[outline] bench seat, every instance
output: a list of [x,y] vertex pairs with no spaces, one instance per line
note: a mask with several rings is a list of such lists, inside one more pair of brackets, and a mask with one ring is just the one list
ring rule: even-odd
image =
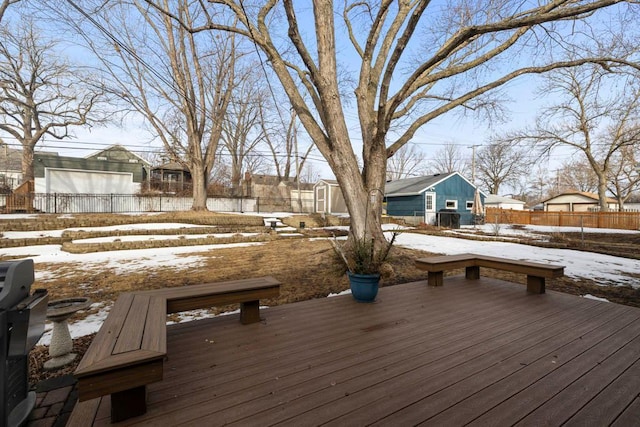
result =
[[79,402],[111,395],[112,423],[146,413],[146,385],[163,379],[163,362],[166,355],[166,314],[237,303],[241,305],[240,321],[244,324],[260,322],[259,300],[279,296],[280,283],[273,276],[232,281],[127,293],[120,295],[74,373],[78,381]]
[[417,268],[428,271],[428,285],[433,286],[441,286],[443,283],[444,271],[465,268],[466,278],[472,280],[480,278],[480,267],[496,269],[518,273],[527,274],[527,292],[540,294],[545,292],[545,279],[562,277],[564,273],[564,266],[531,262],[498,257],[494,257],[476,254],[466,253],[467,254],[449,255],[416,259]]

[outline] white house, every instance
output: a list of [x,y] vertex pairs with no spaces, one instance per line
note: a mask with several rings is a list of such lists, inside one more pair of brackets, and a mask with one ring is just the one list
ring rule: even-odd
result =
[[22,151],[10,147],[4,143],[0,143],[0,190],[13,190],[22,182],[22,164],[21,166],[22,158]]

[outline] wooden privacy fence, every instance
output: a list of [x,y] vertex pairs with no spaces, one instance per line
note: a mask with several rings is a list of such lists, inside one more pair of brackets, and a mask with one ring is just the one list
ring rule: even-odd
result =
[[5,212],[29,212],[33,211],[34,195],[33,193],[34,189],[34,181],[25,181],[13,191],[13,193],[8,195],[5,200]]
[[496,208],[486,208],[486,222],[491,223],[501,223],[531,225],[575,227],[603,228],[636,230],[640,230],[640,212],[560,212],[508,210]]

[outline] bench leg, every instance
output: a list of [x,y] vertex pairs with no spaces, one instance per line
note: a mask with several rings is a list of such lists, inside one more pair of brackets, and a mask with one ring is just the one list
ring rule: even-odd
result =
[[438,272],[428,272],[428,286],[442,286],[443,284],[443,280],[444,274],[443,270]]
[[470,267],[466,267],[465,274],[466,279],[473,280],[478,280],[480,277],[480,267],[478,266],[468,266]]
[[147,410],[146,403],[146,386],[141,386],[131,389],[111,394],[111,422],[113,423],[121,421],[144,414]]
[[539,277],[533,276],[527,275],[527,292],[532,293],[541,294],[545,293],[545,277]]
[[257,299],[256,301],[252,301],[241,303],[241,308],[240,319],[242,324],[247,324],[256,323],[260,321],[259,305],[259,301]]

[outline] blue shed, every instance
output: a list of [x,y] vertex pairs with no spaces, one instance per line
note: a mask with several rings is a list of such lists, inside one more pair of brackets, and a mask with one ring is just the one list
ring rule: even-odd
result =
[[[387,215],[404,219],[408,222],[416,224],[422,222],[429,224],[436,224],[436,213],[442,209],[454,210],[460,214],[460,225],[472,225],[472,212],[476,187],[472,183],[457,172],[453,172],[386,182],[385,189],[386,210]],[[484,205],[485,194],[479,191],[481,204]]]

